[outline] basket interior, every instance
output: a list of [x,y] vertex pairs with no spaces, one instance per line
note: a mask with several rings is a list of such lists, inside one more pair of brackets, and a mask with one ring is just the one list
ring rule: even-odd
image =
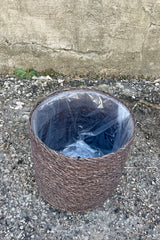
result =
[[99,157],[115,151],[117,150],[127,143],[133,135],[134,131],[134,120],[129,110],[121,102],[107,94],[100,93],[99,91],[81,89],[83,90],[74,90],[66,91],[50,96],[41,102],[34,110],[31,119],[31,125],[35,135],[45,144],[50,148],[69,156],[76,157]]

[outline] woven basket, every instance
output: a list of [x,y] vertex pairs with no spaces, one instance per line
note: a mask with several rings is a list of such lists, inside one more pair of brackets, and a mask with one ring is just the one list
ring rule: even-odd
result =
[[[86,158],[75,158],[64,155],[59,152],[52,149],[45,144],[36,135],[32,125],[33,114],[41,102],[52,96],[54,97],[63,92],[79,90],[86,91],[92,91],[97,94],[102,94],[108,96],[110,96],[109,94],[95,89],[83,88],[72,89],[66,89],[62,91],[58,91],[45,98],[41,99],[35,106],[31,112],[29,122],[29,127],[35,174],[36,180],[41,196],[56,209],[74,212],[83,212],[90,209],[93,209],[101,205],[109,198],[116,187],[123,170],[127,156],[135,134],[135,122],[132,113],[128,110],[132,119],[134,129],[131,138],[119,149],[111,153],[100,157]],[[55,130],[55,136],[58,134]]]

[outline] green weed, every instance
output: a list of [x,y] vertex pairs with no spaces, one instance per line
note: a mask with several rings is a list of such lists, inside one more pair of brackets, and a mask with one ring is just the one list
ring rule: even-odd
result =
[[33,76],[37,76],[37,72],[34,70],[27,69],[26,71],[20,68],[16,68],[14,72],[14,76],[15,75],[18,77],[23,78],[21,79],[26,78],[27,78],[31,79]]

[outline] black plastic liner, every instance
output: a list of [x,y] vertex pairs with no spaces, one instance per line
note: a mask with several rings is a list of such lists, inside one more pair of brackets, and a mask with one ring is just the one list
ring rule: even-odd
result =
[[101,93],[99,91],[82,89],[83,90],[74,90],[66,91],[56,94],[50,96],[39,104],[34,111],[32,117],[32,129],[37,137],[50,148],[62,153],[68,156],[85,158],[98,157],[108,154],[117,150],[127,143],[133,135],[134,129],[134,122],[131,114],[127,107],[110,95]]

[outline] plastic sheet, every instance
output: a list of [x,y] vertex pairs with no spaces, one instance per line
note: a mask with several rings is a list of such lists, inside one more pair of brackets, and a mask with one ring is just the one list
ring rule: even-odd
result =
[[99,157],[115,151],[122,147],[132,137],[134,129],[134,123],[130,111],[119,101],[109,95],[100,93],[93,90],[83,90],[75,90],[65,91],[61,93],[52,95],[40,103],[34,111],[32,117],[32,128],[39,139],[47,145],[47,146],[68,156],[85,158],[94,157]]
[[89,158],[92,157],[99,157],[103,155],[103,154],[100,149],[94,149],[92,148],[82,140],[77,140],[75,143],[71,144],[65,148],[61,151],[59,151],[65,155],[73,157]]

